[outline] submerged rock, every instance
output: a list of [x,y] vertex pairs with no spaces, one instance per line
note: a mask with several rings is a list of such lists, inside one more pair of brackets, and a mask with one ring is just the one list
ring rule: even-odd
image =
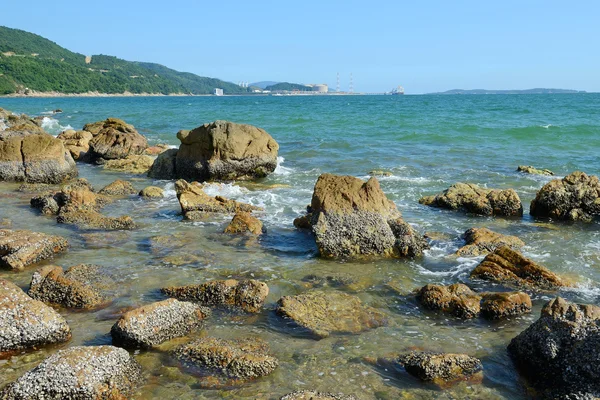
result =
[[81,264],[71,267],[64,272],[62,267],[52,265],[43,267],[34,273],[30,285],[28,293],[32,298],[48,303],[55,304],[70,308],[79,308],[86,309],[99,307],[108,303],[109,300],[106,294],[106,290],[114,285],[114,281],[107,275],[102,273],[101,267],[89,264]]
[[175,184],[177,195],[184,217],[189,220],[202,219],[208,214],[213,213],[226,213],[249,212],[263,209],[251,205],[226,199],[220,196],[212,197],[206,194],[203,190],[201,184],[196,183],[189,183],[184,180],[178,180]]
[[91,133],[84,130],[80,131],[71,130],[67,130],[60,133],[57,137],[57,139],[62,140],[66,149],[68,149],[74,160],[78,160],[83,158],[89,149],[89,143],[93,136]]
[[94,229],[121,230],[128,230],[135,229],[136,225],[130,216],[112,217],[108,217],[103,215],[98,212],[90,210],[72,210],[74,211],[62,212],[57,217],[57,223],[72,224],[81,228]]
[[226,386],[234,386],[272,373],[278,367],[278,360],[269,354],[269,346],[259,338],[251,338],[236,340],[228,340],[211,337],[205,337],[179,347],[172,352],[176,358],[192,369],[196,369],[205,377],[200,382],[201,386],[207,386],[216,388]]
[[352,176],[338,176],[330,174],[322,174],[316,182],[308,216],[297,219],[294,223],[297,227],[310,227],[315,236],[315,240],[321,256],[327,258],[351,258],[371,256],[382,256],[395,257],[408,256],[412,257],[420,255],[428,246],[424,238],[416,234],[409,224],[402,220],[401,215],[393,202],[388,199],[381,189],[376,178],[372,178],[365,182]]
[[234,216],[232,220],[229,224],[225,229],[224,232],[233,234],[238,233],[244,233],[248,232],[255,235],[259,235],[263,233],[263,225],[261,221],[254,217],[248,212],[237,212]]
[[153,164],[155,159],[147,155],[130,155],[123,159],[112,160],[108,160],[103,164],[103,168],[107,170],[111,170],[125,172],[133,174],[147,174]]
[[190,131],[184,130],[178,132],[177,136],[181,143],[176,156],[176,177],[203,182],[209,180],[244,180],[264,177],[273,172],[277,165],[277,158],[279,146],[275,140],[264,130],[253,126],[225,121],[216,121],[211,123],[205,124]]
[[139,193],[133,186],[130,182],[118,179],[101,189],[98,194],[101,194],[111,196],[127,196]]
[[500,292],[498,293],[487,293],[483,295],[483,299],[481,305],[481,312],[482,316],[488,319],[500,319],[531,312],[532,304],[530,296],[523,292]]
[[68,241],[64,238],[26,230],[20,230],[0,229],[0,267],[16,270],[21,270],[28,266],[47,259],[51,258],[56,254],[65,251],[68,246]]
[[417,298],[422,305],[432,310],[438,310],[458,317],[467,319],[477,317],[480,312],[480,308],[481,296],[474,292],[467,286],[463,284],[455,284],[448,286],[429,284],[419,290]]
[[22,350],[68,341],[71,337],[71,332],[67,323],[61,315],[43,303],[28,296],[16,285],[4,279],[0,279],[0,359]]
[[393,176],[393,173],[389,171],[383,170],[371,170],[369,173],[370,176],[375,176],[388,177]]
[[[545,305],[541,312],[540,318],[510,342],[508,349],[520,370],[546,398],[595,398],[600,396],[600,365],[598,361],[598,349],[600,345],[600,306],[575,304],[558,297]],[[571,397],[567,396],[571,394],[578,394]]]
[[335,291],[328,292],[318,291],[312,291],[294,296],[284,296],[278,302],[276,311],[281,316],[292,321],[297,325],[307,330],[318,339],[329,337],[331,333],[357,333],[382,326],[387,325],[387,318],[383,313],[373,308],[364,306],[358,297]]
[[525,257],[520,253],[507,246],[502,246],[486,256],[484,260],[471,272],[471,278],[481,279],[514,286],[533,289],[552,290],[556,290],[564,286],[572,286],[566,281],[543,266]]
[[526,244],[516,236],[504,235],[494,232],[486,228],[471,228],[464,233],[465,246],[462,247],[455,253],[460,256],[479,256],[492,252],[501,246],[506,245],[510,247],[514,250],[518,250]]
[[541,175],[549,176],[553,176],[554,174],[553,172],[547,169],[539,169],[532,166],[520,165],[519,165],[517,169],[518,173],[519,172],[530,174]]
[[161,188],[154,186],[149,186],[139,191],[139,196],[146,198],[163,198],[164,196],[164,190]]
[[91,133],[94,137],[89,143],[89,150],[85,158],[89,162],[101,163],[107,160],[123,159],[130,155],[141,155],[148,146],[146,138],[138,133],[134,127],[117,118],[108,118],[107,120],[85,125],[82,129]]
[[52,399],[66,399],[91,400],[95,399],[112,400],[119,400],[130,398],[134,393],[136,388],[142,381],[141,367],[126,350],[110,346],[75,346],[58,352],[49,357],[40,364],[0,391],[0,399],[29,399],[33,400]]
[[198,305],[192,303],[179,301],[175,299],[168,299],[163,301],[150,304],[127,312],[121,316],[111,329],[111,335],[114,343],[121,346],[149,348],[171,339],[184,336],[201,326],[203,321],[209,314],[208,310]]
[[446,190],[436,195],[422,197],[418,203],[429,206],[457,210],[480,215],[497,216],[523,216],[523,207],[520,199],[517,193],[512,189],[503,190],[495,189],[486,189],[470,183],[456,183]]
[[160,290],[168,296],[176,298],[180,300],[198,302],[203,305],[208,306],[224,306],[238,308],[246,312],[255,313],[260,311],[269,292],[268,286],[263,282],[256,280],[221,280],[211,281],[203,284],[178,287],[168,287]]
[[600,181],[597,176],[589,175],[578,171],[570,174],[562,179],[553,180],[542,187],[530,204],[530,214],[536,217],[560,220],[574,221],[578,220],[585,221],[590,221],[595,217],[600,216]]
[[77,176],[78,172],[74,161],[70,153],[64,146],[62,141],[42,131],[38,132],[5,130],[0,132],[0,181],[22,181],[36,183],[59,183]]
[[340,394],[326,393],[319,392],[311,390],[303,390],[301,391],[296,391],[288,394],[280,398],[280,400],[357,400],[356,396],[348,395],[348,396]]

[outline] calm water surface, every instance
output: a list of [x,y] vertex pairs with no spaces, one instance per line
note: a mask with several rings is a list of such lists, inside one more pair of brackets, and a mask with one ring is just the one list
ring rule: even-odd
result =
[[[109,331],[122,309],[163,299],[157,289],[166,285],[180,285],[227,277],[259,278],[271,287],[266,309],[258,316],[216,314],[197,335],[228,337],[260,336],[269,342],[281,365],[272,375],[237,389],[225,391],[199,389],[194,378],[179,371],[161,351],[137,352],[135,356],[148,373],[148,383],[140,392],[140,398],[184,399],[241,398],[275,398],[296,389],[312,389],[353,394],[362,399],[422,398],[525,399],[526,391],[505,351],[508,341],[535,320],[549,295],[534,294],[533,314],[500,322],[457,320],[419,308],[412,296],[401,296],[425,284],[463,282],[480,291],[495,287],[469,281],[469,273],[482,258],[458,258],[452,255],[461,245],[460,235],[471,226],[484,227],[518,236],[527,243],[523,253],[553,270],[576,280],[579,287],[559,294],[575,302],[600,303],[600,224],[549,224],[531,219],[527,209],[537,190],[551,178],[516,174],[519,163],[552,169],[560,178],[575,170],[600,175],[600,94],[570,95],[253,97],[110,98],[0,99],[0,107],[34,116],[59,108],[65,111],[46,120],[44,127],[55,135],[68,126],[79,129],[86,123],[117,116],[133,124],[152,143],[178,144],[175,133],[220,118],[264,127],[280,144],[280,164],[274,174],[256,184],[208,184],[206,191],[264,207],[265,235],[255,241],[222,234],[229,218],[218,216],[201,223],[182,222],[172,182],[104,171],[94,166],[79,165],[80,174],[99,188],[118,178],[129,179],[138,190],[153,183],[166,189],[167,197],[158,201],[144,201],[135,197],[117,201],[104,209],[107,215],[129,214],[141,227],[131,232],[98,232],[57,225],[54,218],[41,216],[29,208],[29,196],[15,191],[17,184],[0,183],[0,218],[10,218],[15,229],[29,229],[66,236],[72,245],[68,252],[51,262],[66,267],[84,262],[102,265],[122,282],[109,309],[92,312],[61,311],[73,329],[72,345],[111,344]],[[372,169],[386,169],[394,174],[380,180],[385,193],[396,202],[406,220],[421,232],[436,232],[436,239],[424,257],[413,260],[377,260],[369,262],[339,262],[319,260],[312,237],[293,228],[292,222],[310,201],[315,180],[323,171],[367,178]],[[308,275],[341,275],[354,281],[351,286],[323,290],[343,290],[361,297],[363,302],[388,314],[390,325],[361,334],[312,340],[282,324],[273,313],[274,303],[282,296],[304,292],[310,285],[302,279]],[[482,359],[486,376],[481,384],[460,384],[443,392],[402,373],[376,370],[361,361],[363,357],[415,349],[468,353]],[[459,180],[493,188],[515,188],[526,207],[524,219],[499,219],[469,216],[418,205],[419,196],[439,192]],[[0,361],[0,387],[32,368],[55,348]],[[0,276],[27,288],[35,267],[19,273],[0,271]]]

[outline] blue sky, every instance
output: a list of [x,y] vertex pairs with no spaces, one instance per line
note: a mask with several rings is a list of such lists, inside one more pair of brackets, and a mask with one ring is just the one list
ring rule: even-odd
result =
[[0,24],[37,33],[71,50],[85,54],[108,54],[131,60],[158,62],[175,69],[237,82],[265,80],[336,84],[336,73],[340,72],[341,88],[347,89],[352,72],[356,91],[372,92],[387,91],[400,84],[410,93],[423,93],[457,88],[520,89],[539,87],[567,88],[600,92],[600,2],[596,1],[391,1],[248,1],[97,1],[26,1],[7,0],[2,6]]

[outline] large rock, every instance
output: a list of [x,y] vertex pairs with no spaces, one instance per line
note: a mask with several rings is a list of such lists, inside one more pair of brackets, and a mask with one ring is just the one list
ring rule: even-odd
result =
[[174,179],[176,176],[176,158],[178,151],[177,149],[170,149],[163,152],[158,155],[158,156],[154,161],[148,173],[148,176],[155,179]]
[[89,143],[93,136],[90,132],[84,130],[80,131],[70,130],[66,130],[58,135],[57,138],[63,141],[64,145],[69,151],[72,156],[74,160],[82,159],[89,150]]
[[251,338],[236,340],[228,340],[211,337],[205,337],[181,346],[174,350],[173,354],[188,367],[195,369],[201,369],[205,371],[205,379],[200,380],[200,385],[212,387],[234,386],[272,373],[278,367],[278,360],[269,354],[269,346],[259,338]]
[[294,296],[284,296],[277,303],[277,313],[285,319],[289,319],[299,326],[305,329],[317,338],[324,338],[333,333],[356,333],[386,325],[387,321],[386,315],[375,309],[363,305],[358,297],[350,295],[337,291],[326,292],[318,291],[312,291]]
[[50,265],[41,268],[33,274],[28,293],[32,298],[51,304],[55,304],[70,308],[79,308],[84,309],[97,308],[109,302],[106,290],[114,285],[114,281],[101,271],[101,267],[89,264],[80,264],[63,271],[63,267]]
[[[511,341],[508,348],[519,369],[546,398],[559,399],[588,399],[600,397],[600,363],[598,363],[598,350],[600,346],[600,306],[575,304],[558,297],[545,305],[538,320]],[[569,394],[577,394],[569,398]]]
[[152,166],[155,160],[153,157],[146,155],[130,155],[123,159],[109,160],[104,163],[103,166],[104,169],[124,172],[134,174],[147,174]]
[[64,342],[70,339],[71,333],[69,326],[62,316],[45,304],[26,295],[18,286],[4,279],[0,279],[0,359],[22,350],[40,347],[46,345]]
[[268,286],[264,283],[257,280],[221,280],[211,281],[203,284],[178,287],[168,287],[160,290],[168,296],[176,298],[180,300],[197,302],[206,306],[223,306],[237,308],[247,312],[255,313],[260,311],[269,292]]
[[467,319],[477,317],[480,312],[480,304],[482,297],[473,291],[467,286],[463,284],[455,284],[448,286],[429,284],[419,290],[417,298],[422,305],[432,310],[438,310],[458,317]]
[[600,181],[597,176],[589,175],[578,171],[572,173],[561,180],[557,179],[550,182],[543,186],[532,201],[530,207],[530,214],[536,217],[573,221],[577,220],[590,221],[595,217],[600,216]]
[[487,293],[483,294],[483,299],[481,303],[481,315],[488,319],[500,319],[531,312],[532,304],[530,296],[523,292],[500,292],[496,293]]
[[176,193],[185,219],[193,220],[202,219],[211,213],[224,213],[251,212],[257,210],[262,210],[261,208],[232,200],[226,199],[220,196],[212,197],[206,194],[203,190],[202,185],[196,182],[190,184],[184,180],[178,180],[175,184]]
[[146,138],[138,133],[134,127],[117,118],[108,118],[107,120],[85,125],[82,129],[91,133],[94,137],[89,143],[89,150],[85,158],[89,162],[102,163],[107,160],[123,159],[131,155],[141,155],[148,146]]
[[28,266],[47,259],[51,258],[56,254],[66,250],[68,246],[68,241],[62,237],[24,230],[18,230],[0,229],[0,266],[6,268],[17,270],[21,270]]
[[248,212],[237,212],[234,216],[232,220],[224,230],[225,233],[232,233],[232,234],[249,232],[255,235],[260,235],[263,231],[263,225],[261,221],[254,217]]
[[419,203],[430,206],[462,211],[479,215],[496,216],[523,216],[523,207],[520,199],[517,193],[512,189],[503,190],[495,189],[486,189],[470,183],[456,183],[443,192],[433,196],[426,196],[420,199]]
[[478,256],[490,253],[497,249],[499,247],[506,245],[510,247],[514,250],[518,250],[526,244],[516,236],[504,235],[494,232],[486,228],[471,228],[464,233],[465,246],[462,247],[455,253],[460,256]]
[[351,395],[347,395],[328,393],[324,393],[311,390],[303,390],[301,391],[296,391],[283,396],[279,400],[358,400],[355,396]]
[[136,348],[150,348],[171,339],[184,336],[201,326],[203,321],[209,314],[208,310],[198,305],[192,303],[179,301],[175,299],[169,299],[151,304],[127,312],[121,316],[111,329],[111,335],[114,343],[121,346]]
[[533,289],[552,290],[556,290],[564,286],[571,286],[571,284],[546,268],[525,257],[520,253],[507,246],[502,246],[492,253],[488,254],[485,258],[471,273],[471,278],[487,280],[508,285]]
[[276,169],[279,145],[267,132],[257,127],[225,121],[216,121],[201,126],[190,131],[184,130],[178,132],[177,136],[181,143],[176,156],[176,174],[178,178],[203,182],[207,180],[244,180],[264,177]]
[[37,183],[58,183],[76,177],[78,173],[75,163],[70,153],[65,147],[62,141],[44,132],[16,131],[0,131],[0,181],[23,181]]
[[129,398],[134,395],[136,387],[143,381],[141,367],[126,350],[110,346],[77,346],[56,352],[33,369],[27,372],[0,392],[0,398],[10,400],[26,399],[31,400],[64,399],[91,400],[101,399],[106,400],[121,400]]
[[329,174],[322,174],[316,182],[308,216],[297,219],[294,225],[302,227],[311,227],[321,256],[327,258],[352,258],[374,256],[400,257],[405,256],[418,256],[428,247],[424,238],[416,234],[409,224],[402,220],[401,215],[396,206],[382,191],[376,178],[370,178],[367,182],[351,176],[340,176]]

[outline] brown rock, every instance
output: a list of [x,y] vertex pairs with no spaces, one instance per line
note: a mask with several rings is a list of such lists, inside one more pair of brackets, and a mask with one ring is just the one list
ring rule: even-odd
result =
[[518,173],[519,172],[530,174],[541,175],[549,176],[553,176],[554,174],[553,172],[547,169],[538,169],[532,166],[520,165],[519,165],[517,169]]
[[105,187],[98,192],[101,194],[111,196],[126,196],[131,195],[139,193],[133,186],[130,182],[118,179]]
[[395,362],[403,367],[407,372],[423,381],[434,383],[442,387],[447,387],[454,383],[467,380],[477,379],[481,380],[483,367],[481,361],[474,357],[464,354],[439,353],[421,352],[413,352],[401,355],[396,358]]
[[89,143],[89,150],[86,157],[86,161],[93,162],[101,162],[106,160],[123,159],[130,155],[141,155],[148,146],[146,138],[138,133],[136,129],[131,125],[119,119],[113,118],[112,118],[92,124],[85,125],[83,129],[90,132],[94,137]]
[[64,342],[70,339],[71,331],[66,321],[55,311],[41,302],[30,298],[18,286],[4,279],[0,279],[0,359],[21,350],[35,348],[41,346]]
[[180,300],[198,302],[203,305],[208,306],[224,306],[238,308],[244,311],[252,313],[259,313],[269,292],[269,288],[265,283],[255,280],[221,280],[211,281],[203,284],[178,287],[168,287],[160,290],[169,297],[174,297]]
[[92,133],[82,130],[83,131],[67,130],[58,135],[57,138],[63,141],[64,145],[69,151],[72,156],[75,160],[81,159],[87,153],[89,149],[89,142],[93,137]]
[[301,391],[296,391],[288,394],[280,398],[280,400],[358,400],[355,396],[351,395],[345,396],[347,395],[328,393],[324,393],[311,390],[303,390]]
[[443,192],[434,196],[426,196],[420,199],[419,203],[430,206],[464,211],[470,213],[482,215],[497,216],[523,216],[523,208],[518,194],[512,189],[503,190],[493,189],[485,189],[473,184],[465,183],[456,183]]
[[176,175],[176,157],[179,149],[169,149],[157,155],[158,156],[154,161],[148,173],[148,176],[155,179],[174,179]]
[[474,318],[480,315],[480,304],[482,297],[473,291],[467,286],[463,284],[455,284],[447,286],[428,284],[419,291],[417,298],[422,305],[432,310],[439,310],[443,312],[451,314],[460,318]]
[[152,166],[155,160],[154,158],[147,155],[130,155],[125,158],[113,160],[107,160],[103,165],[103,169],[125,172],[133,174],[147,174]]
[[589,176],[582,172],[577,171],[565,177],[561,180],[557,179],[550,182],[543,186],[532,201],[530,207],[530,212],[534,217],[573,221],[579,220],[584,221],[590,221],[595,217],[600,216],[600,181],[597,176]]
[[158,144],[153,146],[152,146],[145,149],[143,154],[152,156],[156,156],[172,148],[167,144]]
[[264,177],[275,170],[277,164],[278,144],[267,132],[257,127],[225,121],[216,121],[201,126],[191,131],[182,130],[176,135],[181,142],[176,158],[176,174],[179,178],[195,180],[202,182],[208,180],[244,180]]
[[160,188],[155,186],[149,186],[139,191],[139,196],[146,198],[162,198],[164,197],[164,193],[163,189]]
[[556,290],[564,286],[572,286],[566,281],[543,266],[523,256],[523,255],[507,246],[502,246],[486,256],[486,257],[471,273],[471,278],[481,279],[493,281],[498,283],[534,289],[551,290]]
[[500,292],[498,293],[488,293],[483,295],[483,300],[481,304],[481,313],[483,317],[490,319],[499,319],[531,312],[532,305],[530,296],[523,292]]
[[526,244],[516,236],[503,235],[492,231],[486,228],[471,228],[464,233],[465,245],[455,253],[460,256],[477,256],[489,253],[504,245],[510,246],[514,251],[519,249]]
[[55,254],[65,251],[68,246],[67,240],[61,237],[48,235],[41,233],[24,230],[18,230],[0,229],[0,266],[6,268],[17,270],[21,270],[28,266],[46,259],[52,258]]
[[233,233],[231,234],[248,232],[256,235],[260,235],[263,231],[263,225],[261,221],[254,217],[248,212],[237,212],[230,223],[225,229],[224,233]]
[[112,217],[108,217],[103,215],[98,212],[90,210],[70,210],[65,212],[61,211],[57,218],[58,223],[70,224],[75,225],[81,228],[95,229],[126,230],[136,229],[136,225],[130,216]]
[[278,302],[277,313],[285,319],[289,319],[299,326],[307,330],[317,338],[324,338],[333,333],[356,333],[386,325],[387,320],[384,314],[373,308],[364,306],[357,297],[336,291],[327,292],[317,291],[312,291],[294,296],[284,296]]

